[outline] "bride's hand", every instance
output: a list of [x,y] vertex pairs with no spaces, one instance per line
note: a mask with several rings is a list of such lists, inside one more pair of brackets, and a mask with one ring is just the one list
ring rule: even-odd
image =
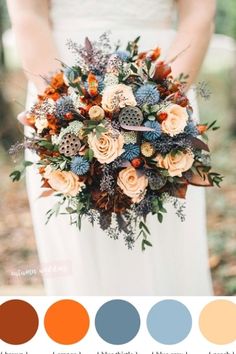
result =
[[198,73],[207,50],[210,39],[214,29],[214,20],[216,5],[216,0],[177,0],[179,18],[179,22],[177,34],[172,46],[169,52],[167,60],[170,60],[183,51],[172,64],[173,77],[177,77],[182,73],[189,75],[188,82],[186,89],[194,82]]
[[48,74],[50,72],[54,72],[59,68],[59,64],[56,58],[59,58],[58,52],[55,44],[53,38],[49,15],[49,0],[7,0],[8,8],[12,24],[16,37],[19,51],[22,62],[23,68],[30,81],[34,83],[39,93],[43,91],[46,85],[45,80],[41,77]]
[[30,121],[29,117],[27,115],[28,112],[24,111],[22,112],[17,115],[17,119],[22,125],[32,127],[34,126]]

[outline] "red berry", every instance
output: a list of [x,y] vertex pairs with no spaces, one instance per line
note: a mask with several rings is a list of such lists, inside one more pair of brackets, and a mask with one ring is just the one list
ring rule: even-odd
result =
[[65,114],[65,119],[70,120],[73,118],[73,113],[69,112]]
[[161,122],[165,120],[167,118],[168,114],[165,112],[160,112],[162,113],[158,114],[158,121]]
[[135,158],[131,161],[131,165],[135,168],[138,168],[142,166],[143,162],[144,161],[140,158]]

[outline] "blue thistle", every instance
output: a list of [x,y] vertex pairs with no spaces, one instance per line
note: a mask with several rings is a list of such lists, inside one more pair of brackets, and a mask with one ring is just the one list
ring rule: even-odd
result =
[[56,117],[62,119],[63,119],[65,114],[70,112],[74,110],[74,107],[72,98],[68,96],[62,96],[61,98],[56,101],[56,106],[55,104],[56,112]]
[[90,167],[90,165],[88,161],[83,157],[79,156],[75,157],[74,157],[71,162],[71,171],[78,175],[85,175],[88,171]]
[[149,120],[144,123],[144,126],[149,128],[156,129],[153,131],[147,131],[143,133],[144,138],[149,141],[154,141],[156,140],[160,137],[161,133],[161,127],[159,123],[155,121],[151,121]]
[[153,105],[158,103],[160,99],[160,94],[155,85],[151,84],[146,84],[142,86],[137,89],[135,96],[138,106],[143,106],[141,105],[146,104]]
[[195,124],[193,123],[195,122],[189,121],[184,130],[184,133],[189,134],[195,137],[199,135],[199,133]]
[[123,51],[119,50],[114,53],[123,61],[126,62],[129,60],[130,56],[130,52],[128,51]]
[[130,161],[131,160],[139,156],[140,152],[140,148],[139,146],[135,144],[129,143],[130,144],[125,144],[124,147],[125,150],[122,155],[121,154],[122,159]]

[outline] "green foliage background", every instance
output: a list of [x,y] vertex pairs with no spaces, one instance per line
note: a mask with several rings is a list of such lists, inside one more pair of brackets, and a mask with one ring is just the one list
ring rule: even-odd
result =
[[217,5],[216,26],[216,33],[221,33],[236,38],[236,0],[217,0]]

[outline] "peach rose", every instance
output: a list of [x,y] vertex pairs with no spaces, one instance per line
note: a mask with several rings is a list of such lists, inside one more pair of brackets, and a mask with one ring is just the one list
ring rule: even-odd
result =
[[177,135],[183,131],[187,123],[188,117],[188,115],[186,109],[176,104],[173,104],[168,107],[165,111],[167,114],[167,119],[163,120],[161,124],[163,132],[171,136]]
[[76,196],[81,190],[84,187],[85,183],[80,181],[77,175],[70,171],[66,171],[54,170],[50,167],[52,166],[47,166],[45,170],[44,176],[48,181],[52,189],[63,194],[70,196]]
[[182,172],[189,170],[193,164],[194,160],[194,157],[191,151],[180,151],[175,154],[171,153],[168,154],[164,157],[160,155],[157,155],[156,160],[159,167],[163,168],[168,170],[170,176],[172,177],[177,176],[181,177],[182,176]]
[[107,164],[108,164],[113,161],[119,156],[123,153],[124,137],[117,131],[111,128],[106,132],[102,133],[98,138],[96,134],[97,133],[90,133],[88,136],[88,142],[90,149],[92,149],[94,153],[95,158],[102,164],[106,163]]
[[136,169],[134,167],[130,166],[120,171],[119,174],[117,182],[118,186],[122,189],[124,193],[132,199],[133,203],[139,203],[144,197],[146,190],[147,185],[148,187],[148,178],[144,175],[138,176]]
[[136,101],[133,93],[132,88],[124,84],[116,84],[118,85],[109,86],[104,89],[102,101],[102,106],[105,111],[111,112],[117,109],[118,108],[122,108],[126,106],[136,106]]
[[99,106],[97,105],[93,106],[89,109],[89,115],[90,119],[98,121],[102,120],[105,116],[104,110]]

